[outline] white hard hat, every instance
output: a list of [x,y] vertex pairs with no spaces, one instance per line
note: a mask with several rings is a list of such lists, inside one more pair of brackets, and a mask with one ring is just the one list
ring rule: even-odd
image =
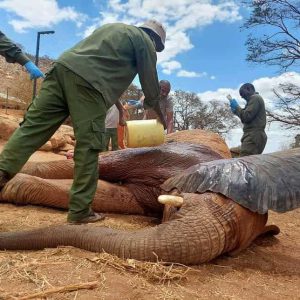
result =
[[154,33],[153,36],[155,40],[156,46],[156,51],[159,52],[163,51],[165,47],[166,34],[166,30],[165,29],[161,23],[155,20],[149,20],[140,26],[139,27],[147,30],[147,29]]

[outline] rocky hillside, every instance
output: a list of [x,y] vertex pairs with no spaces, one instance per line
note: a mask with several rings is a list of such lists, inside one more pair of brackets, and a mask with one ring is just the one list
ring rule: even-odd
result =
[[[7,92],[8,90],[9,102],[12,107],[18,103],[23,103],[23,106],[28,104],[32,97],[32,81],[30,81],[28,74],[23,67],[18,64],[7,63],[4,57],[0,56],[0,100],[3,108],[3,101],[6,97]],[[48,58],[40,58],[39,66],[44,73],[51,66],[52,60]],[[38,87],[40,84],[41,80],[38,80]]]
[[[63,155],[68,156],[68,153],[73,153],[74,151],[75,139],[72,127],[66,125],[62,125],[57,131],[39,150],[45,151],[49,151]],[[9,110],[6,112],[0,109],[0,145],[6,142],[15,130],[19,127],[19,123],[22,121],[23,117],[20,111],[14,110]]]

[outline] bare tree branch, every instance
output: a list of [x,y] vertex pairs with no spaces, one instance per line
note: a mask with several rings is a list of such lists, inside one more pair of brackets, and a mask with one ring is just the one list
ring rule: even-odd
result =
[[256,36],[249,34],[246,44],[248,51],[247,60],[251,62],[272,65],[276,65],[282,70],[286,70],[292,66],[300,63],[300,37],[299,33],[300,25],[300,4],[299,0],[261,0],[257,1],[249,0],[244,0],[243,3],[252,10],[250,17],[245,22],[242,28],[245,29],[250,29],[256,27],[263,27],[268,29],[268,34],[260,35],[256,32]]

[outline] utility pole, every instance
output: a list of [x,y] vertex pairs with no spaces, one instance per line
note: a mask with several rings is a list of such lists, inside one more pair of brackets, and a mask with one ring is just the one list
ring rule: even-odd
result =
[[[36,51],[35,60],[35,64],[38,68],[39,56],[40,40],[40,35],[45,34],[53,34],[56,32],[54,31],[41,31],[37,32],[37,36]],[[32,99],[34,99],[36,95],[36,91],[37,79],[34,79],[33,84],[33,95]]]

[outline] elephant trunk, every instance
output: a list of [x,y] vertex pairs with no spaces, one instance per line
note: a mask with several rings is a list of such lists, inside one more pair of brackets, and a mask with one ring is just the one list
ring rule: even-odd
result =
[[13,250],[22,250],[40,249],[61,246],[72,246],[95,252],[99,252],[104,251],[118,256],[122,258],[133,258],[138,260],[155,261],[160,260],[185,264],[199,264],[210,260],[216,257],[222,253],[230,251],[236,247],[238,240],[238,227],[234,213],[234,205],[231,201],[226,205],[221,206],[211,201],[204,200],[199,210],[192,199],[189,204],[185,205],[175,214],[171,220],[157,226],[136,231],[128,232],[102,227],[98,227],[87,225],[85,226],[65,225],[50,227],[24,232],[0,233],[0,249]]

